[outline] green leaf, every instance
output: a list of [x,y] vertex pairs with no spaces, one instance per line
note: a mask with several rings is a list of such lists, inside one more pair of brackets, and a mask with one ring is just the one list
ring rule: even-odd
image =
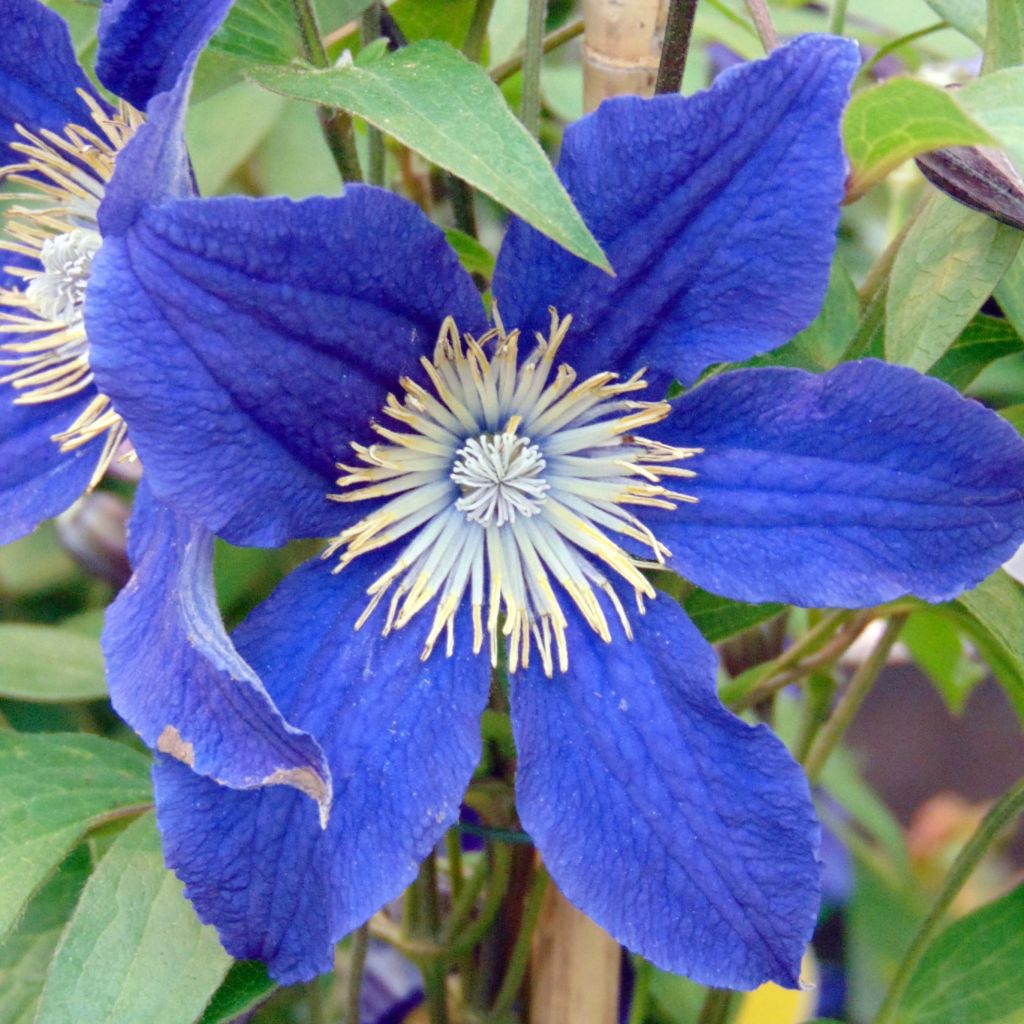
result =
[[41,625],[0,623],[0,696],[34,702],[84,701],[103,698],[107,695],[102,654],[98,640],[60,627]]
[[33,1024],[51,958],[66,924],[72,913],[91,870],[91,859],[85,846],[80,846],[57,870],[28,906],[17,927],[0,947],[0,1019],[6,1024]]
[[1024,351],[1024,341],[1011,324],[1002,319],[977,314],[967,326],[953,345],[929,370],[929,374],[946,381],[961,391],[965,390],[989,363],[1008,355]]
[[832,266],[829,285],[822,307],[814,321],[790,341],[779,348],[746,361],[739,365],[752,367],[771,366],[795,367],[819,372],[832,368],[841,359],[859,324],[861,313],[860,302],[856,288],[849,273],[840,261],[836,260]]
[[[271,130],[284,110],[285,102],[282,98],[255,87],[250,83],[242,81],[191,107],[188,112],[186,137],[200,192],[205,195],[211,195],[221,191],[233,172],[245,162]],[[232,131],[225,131],[225,125],[232,125]]]
[[481,275],[489,281],[494,271],[495,259],[489,250],[474,238],[456,229],[447,229],[445,233],[449,244],[457,254],[462,265],[469,273]]
[[97,737],[71,734],[28,735],[0,732],[0,940],[12,929],[22,909],[49,875],[89,829],[151,803],[148,758],[124,746]]
[[859,198],[904,161],[920,153],[953,145],[993,144],[992,138],[982,126],[975,121],[949,92],[923,82],[902,76],[857,93],[851,101],[844,116],[843,133],[852,172],[847,188],[847,200]]
[[994,294],[1004,314],[1020,335],[1024,338],[1024,250],[1018,250],[1017,255],[1011,263],[995,290]]
[[272,63],[287,63],[300,52],[300,41],[291,0],[236,0],[224,24],[210,41],[210,48],[233,57]]
[[901,641],[907,646],[913,659],[931,680],[951,711],[957,714],[961,713],[973,689],[987,674],[987,669],[966,657],[958,632],[946,616],[937,611],[923,610],[909,616],[900,634]]
[[986,0],[926,0],[929,6],[943,19],[980,47],[984,44],[986,29]]
[[988,0],[988,24],[985,42],[985,52],[983,64],[983,74],[1016,65],[1024,64],[1024,13],[1019,0]]
[[1019,171],[1024,175],[1024,118],[1020,115],[1024,104],[1024,65],[1002,69],[980,77],[957,91],[957,99],[976,121],[995,138],[997,145],[1001,146]]
[[1020,968],[1024,958],[1024,885],[1009,894],[953,923],[930,944],[913,976],[895,1015],[896,1024],[945,1024],[960,1021],[976,1024],[1018,1024],[1024,1020],[1024,973]]
[[1024,634],[1024,587],[1001,569],[980,584],[949,604],[939,606],[958,620],[1006,690],[1019,715],[1024,719],[1024,645],[1020,642]]
[[258,67],[249,70],[252,79],[281,94],[346,110],[359,116],[477,188],[583,259],[608,269],[607,261],[555,174],[542,149],[517,120],[484,70],[443,42],[427,41],[413,44],[366,67],[356,66],[318,70],[308,67]]
[[202,925],[182,893],[183,886],[164,866],[154,814],[148,813],[131,824],[111,846],[90,879],[53,958],[35,1024],[193,1024],[226,975],[232,958],[221,948],[214,928]]
[[1018,432],[1024,435],[1024,402],[999,410],[999,415],[1011,423]]
[[946,352],[995,288],[1018,251],[1024,234],[967,208],[944,195],[937,194],[932,197],[907,234],[894,261],[886,301],[885,352],[888,360],[926,371]]
[[229,1024],[245,1014],[250,1012],[269,997],[277,988],[276,983],[268,976],[264,964],[253,961],[240,961],[232,965],[219,989],[215,992],[198,1024]]
[[[430,39],[446,42],[460,50],[464,43],[476,4],[476,0],[397,0],[388,5],[388,9],[409,43]],[[355,30],[331,45],[330,56],[335,59],[346,49],[354,53],[360,46],[359,30]]]
[[787,607],[782,604],[747,604],[721,597],[695,587],[682,601],[682,605],[691,619],[708,641],[714,643],[753,627],[781,613]]

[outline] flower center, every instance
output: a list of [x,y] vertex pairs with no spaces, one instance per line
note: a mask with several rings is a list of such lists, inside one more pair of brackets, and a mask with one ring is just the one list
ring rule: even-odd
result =
[[62,135],[43,129],[37,135],[17,125],[20,140],[10,146],[23,160],[0,170],[0,180],[18,184],[20,190],[7,195],[16,202],[7,209],[1,248],[22,257],[20,264],[4,268],[15,283],[0,288],[0,334],[14,337],[0,344],[0,367],[12,368],[0,377],[0,385],[9,384],[16,392],[15,404],[32,405],[58,401],[92,390],[92,397],[65,430],[52,437],[62,452],[72,451],[101,436],[106,435],[89,487],[98,484],[125,437],[126,427],[105,396],[95,391],[83,311],[91,264],[102,243],[96,217],[118,154],[142,122],[139,114],[124,104],[117,114],[109,114],[92,96],[79,92],[91,112],[97,130],[69,124]]
[[498,526],[513,522],[517,514],[529,517],[540,511],[549,485],[540,475],[546,464],[540,449],[527,438],[519,438],[512,432],[470,438],[459,452],[450,477],[461,489],[463,496],[454,503],[457,509],[465,513],[467,519],[485,527],[493,523]]
[[[601,373],[579,382],[572,368],[554,362],[572,321],[552,312],[551,328],[526,360],[518,358],[519,332],[497,327],[478,339],[460,334],[450,317],[442,327],[432,360],[420,360],[432,388],[403,377],[403,399],[389,394],[383,414],[407,428],[399,431],[375,422],[370,427],[385,443],[352,445],[359,464],[339,464],[341,494],[328,495],[339,503],[381,499],[384,503],[333,540],[323,557],[342,552],[334,572],[366,553],[402,541],[393,565],[368,588],[369,604],[355,626],[360,629],[385,597],[389,598],[382,634],[404,627],[431,602],[435,611],[421,657],[427,659],[443,633],[448,655],[453,654],[457,611],[468,602],[473,626],[473,651],[480,652],[487,633],[492,664],[497,664],[499,639],[506,641],[509,671],[528,666],[534,649],[547,675],[568,669],[566,608],[576,611],[603,640],[610,642],[608,612],[618,617],[628,638],[632,628],[618,592],[631,589],[640,613],[655,591],[641,570],[659,567],[669,553],[631,509],[646,507],[669,509],[696,499],[663,486],[661,479],[693,477],[693,471],[673,464],[699,453],[639,437],[636,430],[661,420],[671,411],[668,403],[634,401],[627,396],[646,387],[641,372],[623,381],[615,373]],[[627,552],[613,537],[649,552],[649,559]]]
[[29,303],[39,312],[41,319],[69,324],[82,318],[82,309],[93,257],[103,243],[97,231],[77,228],[45,240],[40,247],[40,257],[44,273],[29,280],[25,293]]

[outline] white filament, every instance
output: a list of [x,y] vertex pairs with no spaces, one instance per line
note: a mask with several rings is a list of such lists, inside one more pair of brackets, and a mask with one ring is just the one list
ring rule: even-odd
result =
[[540,476],[546,463],[538,447],[530,443],[530,439],[509,433],[471,438],[457,453],[458,457],[450,477],[462,489],[463,497],[456,501],[456,508],[465,513],[468,520],[487,526],[493,523],[498,526],[514,522],[517,514],[529,517],[540,511],[550,485]]

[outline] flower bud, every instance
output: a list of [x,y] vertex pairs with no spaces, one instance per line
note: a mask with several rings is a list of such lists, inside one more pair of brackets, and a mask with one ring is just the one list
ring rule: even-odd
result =
[[990,216],[1003,223],[1024,231],[1024,180],[1008,158],[1000,151],[981,146],[957,146],[926,153],[916,158],[916,163],[926,178],[934,185],[960,203]]
[[126,551],[128,507],[122,499],[108,492],[98,491],[87,495],[56,520],[58,537],[65,548],[85,571],[110,583],[116,588],[121,588],[132,575]]

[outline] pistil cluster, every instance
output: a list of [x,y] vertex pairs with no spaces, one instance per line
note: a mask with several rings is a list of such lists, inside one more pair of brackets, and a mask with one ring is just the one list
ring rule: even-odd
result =
[[[102,243],[97,221],[98,210],[114,168],[117,155],[141,124],[141,115],[123,103],[116,115],[107,113],[94,98],[81,91],[80,96],[91,112],[96,129],[69,124],[62,135],[44,129],[36,133],[17,127],[21,139],[9,147],[23,158],[20,162],[0,169],[0,179],[18,184],[20,191],[8,194],[15,202],[8,210],[0,248],[28,259],[28,265],[7,266],[8,275],[22,283],[0,289],[0,334],[17,338],[0,343],[0,367],[11,367],[0,379],[16,391],[15,404],[29,405],[56,402],[84,392],[93,386],[83,309],[92,260]],[[65,430],[52,437],[62,451],[71,452],[106,434],[90,486],[96,486],[125,438],[126,427],[106,396],[96,392]]]
[[[552,311],[548,336],[537,334],[534,351],[520,362],[518,333],[499,325],[478,339],[461,333],[450,318],[443,324],[432,358],[421,361],[430,389],[407,377],[401,379],[402,398],[389,394],[383,413],[406,429],[396,430],[377,422],[370,425],[385,443],[353,446],[359,465],[339,464],[342,493],[329,496],[340,503],[386,498],[382,505],[334,539],[324,557],[341,552],[336,572],[367,552],[404,540],[393,565],[369,587],[370,602],[357,624],[358,629],[388,596],[383,635],[405,626],[431,602],[436,607],[421,657],[428,658],[443,632],[449,656],[454,652],[456,614],[468,598],[473,625],[473,651],[480,652],[486,632],[492,665],[498,662],[499,638],[506,639],[509,671],[528,666],[534,648],[547,674],[568,669],[566,598],[605,642],[611,639],[606,610],[613,609],[628,637],[631,624],[612,580],[631,587],[640,614],[655,591],[641,570],[660,566],[669,553],[630,507],[674,508],[695,498],[664,486],[662,479],[693,477],[693,471],[675,464],[699,453],[699,449],[675,448],[640,436],[635,432],[662,419],[671,411],[667,402],[642,402],[626,397],[645,388],[643,370],[624,380],[609,371],[578,381],[574,369],[555,360],[572,322]],[[651,555],[641,560],[627,553],[613,537],[639,542]]]

